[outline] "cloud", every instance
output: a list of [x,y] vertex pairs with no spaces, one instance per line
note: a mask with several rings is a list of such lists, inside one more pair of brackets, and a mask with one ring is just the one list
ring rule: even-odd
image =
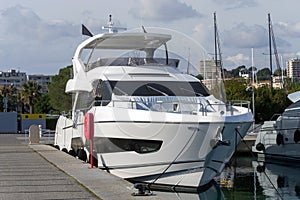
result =
[[4,31],[10,35],[17,36],[20,40],[25,38],[29,40],[32,39],[37,40],[43,40],[56,39],[58,36],[61,37],[75,36],[76,32],[76,28],[71,24],[61,20],[55,20],[47,22],[42,20],[38,15],[28,8],[19,5],[17,6],[11,7],[1,13],[2,20]]
[[239,48],[260,48],[264,47],[268,45],[268,34],[267,30],[263,27],[259,25],[247,26],[242,23],[237,25],[230,30],[225,31],[222,36],[223,36],[224,46],[228,47]]
[[[73,50],[76,46],[76,40],[80,39],[80,25],[76,26],[65,21],[57,19],[50,21],[46,21],[42,19],[34,12],[30,9],[19,5],[1,11],[0,14],[1,18],[0,23],[1,28],[0,33],[0,38],[5,38],[5,40],[0,40],[0,44],[2,48],[7,49],[7,51],[1,51],[0,58],[3,61],[1,66],[5,65],[11,68],[17,68],[22,67],[22,70],[27,69],[39,71],[49,71],[53,72],[59,67],[66,67],[55,65],[64,61],[64,63],[71,62]],[[50,68],[41,70],[42,66]]]
[[226,61],[229,61],[235,64],[236,65],[243,65],[249,61],[249,56],[245,56],[244,54],[239,53],[233,56],[228,56],[226,59]]
[[253,7],[257,5],[257,4],[256,0],[213,0],[216,4],[221,5],[225,5],[226,7],[226,9],[234,9],[248,7]]
[[211,30],[206,26],[208,25],[202,24],[198,24],[194,26],[192,33],[193,38],[197,39],[195,40],[197,41],[203,45],[209,45],[209,42],[213,43],[212,42],[214,41],[213,36],[213,30]]
[[202,15],[191,6],[190,6],[185,3],[180,2],[177,0],[141,0],[140,2],[139,0],[137,7],[130,9],[129,13],[135,17],[136,18],[140,19],[140,18],[148,20],[169,21],[174,21],[176,20],[197,17],[202,17]]
[[280,22],[273,25],[274,32],[275,30],[277,32],[281,35],[293,37],[299,37],[300,33],[300,22],[292,23]]

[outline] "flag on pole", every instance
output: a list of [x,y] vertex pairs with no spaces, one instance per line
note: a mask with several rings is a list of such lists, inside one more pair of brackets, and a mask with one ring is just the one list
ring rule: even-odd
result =
[[88,27],[85,27],[82,23],[82,34],[85,35],[92,37],[94,35],[86,28]]

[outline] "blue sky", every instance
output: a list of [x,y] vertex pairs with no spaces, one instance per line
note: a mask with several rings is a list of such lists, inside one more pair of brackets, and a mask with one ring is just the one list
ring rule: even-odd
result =
[[57,1],[49,0],[1,0],[0,11],[0,71],[6,71],[12,68],[32,74],[57,74],[59,69],[71,64],[71,59],[78,44],[86,38],[81,35],[81,23],[85,24],[94,33],[99,33],[102,26],[107,24],[108,15],[112,13],[115,24],[126,27],[129,29],[143,26],[167,27],[184,33],[190,36],[200,43],[208,52],[214,52],[213,25],[213,13],[217,12],[217,20],[221,44],[224,67],[230,69],[242,65],[251,66],[251,48],[254,48],[254,65],[259,68],[268,67],[269,57],[262,54],[268,52],[268,28],[267,13],[271,15],[278,51],[284,62],[291,58],[300,56],[300,33],[299,0],[179,0],[112,0],[108,1],[100,0],[61,0]]

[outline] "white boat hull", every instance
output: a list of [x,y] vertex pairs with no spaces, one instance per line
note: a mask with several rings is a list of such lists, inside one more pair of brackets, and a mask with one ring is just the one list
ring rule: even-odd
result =
[[[98,166],[103,169],[115,175],[129,180],[164,185],[178,185],[186,187],[198,187],[208,184],[216,175],[222,171],[225,165],[230,159],[235,150],[236,146],[240,140],[240,136],[235,133],[235,129],[239,128],[242,133],[242,137],[246,134],[251,122],[222,122],[226,119],[222,118],[213,122],[209,117],[199,117],[196,115],[185,116],[180,114],[173,114],[144,111],[131,110],[131,111],[117,108],[101,107],[91,111],[95,116],[95,124],[94,147],[97,153]],[[89,143],[85,141],[83,134],[83,113],[78,115],[77,125],[75,129],[67,118],[60,118],[58,125],[64,126],[57,131],[56,144],[65,143],[60,148],[65,147],[68,151],[72,149],[72,138],[82,138],[85,144],[87,152],[89,152]],[[158,150],[147,153],[142,153],[135,149],[127,150],[114,150],[110,152],[109,148],[113,148],[118,149],[118,147],[101,145],[102,138],[131,140],[135,139],[155,141],[162,141],[162,145]],[[224,145],[216,143],[222,139],[226,144]],[[219,138],[222,131],[223,138]],[[210,121],[212,122],[204,122],[204,120]]]

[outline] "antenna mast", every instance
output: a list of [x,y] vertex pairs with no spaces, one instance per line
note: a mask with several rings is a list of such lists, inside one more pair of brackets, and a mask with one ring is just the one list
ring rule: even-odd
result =
[[108,30],[108,33],[118,33],[119,30],[125,30],[123,31],[127,30],[127,28],[119,27],[115,27],[113,22],[112,20],[112,16],[110,13],[109,18],[109,20],[107,24],[107,26],[102,26],[102,30]]

